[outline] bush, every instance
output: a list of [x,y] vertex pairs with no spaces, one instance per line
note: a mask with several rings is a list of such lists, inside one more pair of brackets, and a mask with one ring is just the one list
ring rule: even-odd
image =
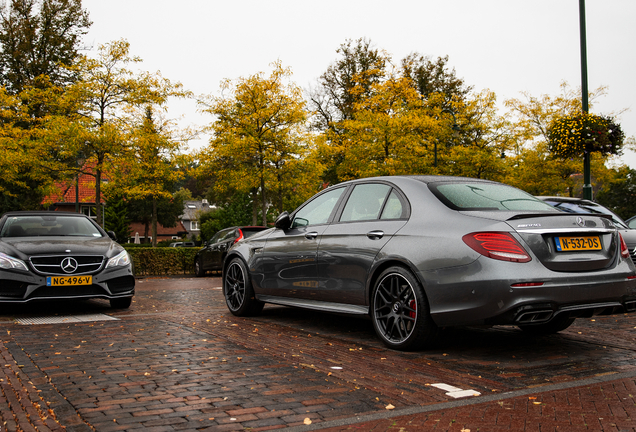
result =
[[141,245],[135,245],[135,247],[126,247],[134,263],[136,276],[161,275],[171,275],[194,274],[194,257],[201,248],[160,248],[138,247]]

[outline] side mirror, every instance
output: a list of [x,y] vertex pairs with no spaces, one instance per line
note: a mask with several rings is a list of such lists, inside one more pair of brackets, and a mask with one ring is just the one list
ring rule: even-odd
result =
[[284,210],[284,212],[280,214],[277,218],[275,222],[275,227],[282,230],[285,230],[289,228],[291,224],[291,220],[288,212]]
[[107,235],[114,241],[117,241],[117,237],[114,231],[107,231]]

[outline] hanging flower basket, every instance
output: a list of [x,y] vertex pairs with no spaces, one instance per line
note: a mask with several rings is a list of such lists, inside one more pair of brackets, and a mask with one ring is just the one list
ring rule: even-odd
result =
[[613,155],[620,154],[624,139],[624,134],[620,126],[612,118],[586,113],[579,113],[557,118],[551,124],[548,130],[549,147],[551,152],[560,158],[570,158],[582,156],[586,150],[606,155]]

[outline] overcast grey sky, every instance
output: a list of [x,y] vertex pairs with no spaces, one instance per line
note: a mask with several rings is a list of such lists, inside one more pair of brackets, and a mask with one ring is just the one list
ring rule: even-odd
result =
[[[347,39],[369,38],[376,47],[388,51],[396,63],[411,52],[437,57],[449,55],[449,65],[475,90],[489,89],[497,93],[498,101],[521,96],[520,92],[557,95],[562,80],[577,88],[581,85],[578,0],[326,0],[315,2],[301,0],[82,0],[93,23],[85,42],[94,46],[123,38],[131,42],[131,52],[144,60],[143,69],[161,72],[164,77],[180,82],[196,94],[218,94],[220,81],[270,71],[270,63],[278,59],[294,71],[294,81],[303,88],[315,86],[317,78],[337,57],[335,50]],[[586,0],[589,90],[603,85],[608,87],[608,95],[599,100],[590,111],[600,114],[611,114],[629,109],[617,118],[627,136],[636,136],[636,51],[633,46],[636,41],[636,0]],[[184,114],[186,123],[201,124],[212,119],[197,115],[194,101],[171,104],[170,116]],[[622,160],[636,169],[636,154],[629,152]]]

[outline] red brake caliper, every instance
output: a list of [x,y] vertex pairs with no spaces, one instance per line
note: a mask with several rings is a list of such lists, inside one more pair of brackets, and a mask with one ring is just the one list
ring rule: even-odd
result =
[[414,299],[409,302],[409,307],[414,310],[413,311],[409,311],[409,316],[413,319],[417,318],[416,317],[416,302]]

